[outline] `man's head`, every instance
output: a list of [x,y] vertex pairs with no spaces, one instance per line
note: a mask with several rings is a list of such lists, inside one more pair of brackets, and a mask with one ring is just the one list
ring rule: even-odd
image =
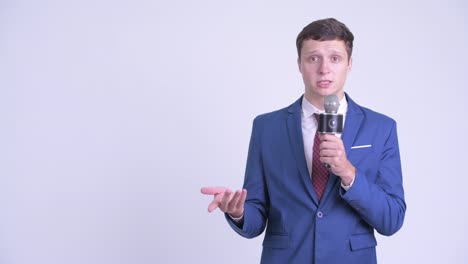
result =
[[344,41],[348,57],[350,60],[352,53],[354,36],[350,30],[346,26],[346,25],[333,18],[324,19],[315,21],[304,27],[297,37],[296,42],[298,57],[301,57],[301,52],[302,46],[304,41],[311,39],[319,41],[338,40]]
[[354,36],[344,24],[332,18],[314,21],[304,28],[299,34],[296,41],[298,52],[298,66],[303,78],[305,86],[305,96],[308,101],[317,107],[322,108],[324,97],[331,94],[335,94],[341,99],[344,95],[344,86],[347,76],[351,69],[352,63],[351,56]]

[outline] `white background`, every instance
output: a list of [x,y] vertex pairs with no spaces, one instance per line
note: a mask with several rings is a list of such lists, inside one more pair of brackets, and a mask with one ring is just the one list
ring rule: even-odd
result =
[[378,263],[468,263],[468,224],[466,195],[468,184],[466,149],[468,70],[468,6],[465,0],[385,1],[191,1],[89,1],[19,1],[0,0],[0,264],[215,263],[259,263],[262,237],[251,240],[243,239],[230,230],[221,213],[208,214],[206,208],[211,199],[198,193],[201,186],[217,185],[241,188],[252,121],[256,115],[288,106],[303,93],[303,84],[296,65],[295,37],[305,25],[316,19],[335,17],[346,24],[355,35],[354,66],[345,89],[356,102],[397,119],[407,204],[406,220],[402,229],[391,238],[378,237]]

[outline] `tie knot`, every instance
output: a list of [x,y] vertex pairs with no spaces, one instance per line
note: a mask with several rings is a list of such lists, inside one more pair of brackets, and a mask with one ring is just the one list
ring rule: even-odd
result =
[[313,116],[318,123],[319,115],[318,113],[314,113]]

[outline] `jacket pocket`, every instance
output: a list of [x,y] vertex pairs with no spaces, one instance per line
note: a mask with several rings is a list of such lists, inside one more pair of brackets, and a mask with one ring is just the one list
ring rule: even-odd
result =
[[375,155],[377,154],[373,147],[367,147],[363,148],[357,148],[355,149],[351,148],[349,152],[349,155],[364,156]]
[[290,244],[289,237],[289,235],[288,234],[268,233],[265,236],[263,243],[264,248],[265,247],[276,248],[288,248]]
[[377,242],[373,233],[362,233],[364,234],[360,234],[352,235],[350,238],[350,242],[351,250],[353,251],[362,249],[375,247],[377,246]]

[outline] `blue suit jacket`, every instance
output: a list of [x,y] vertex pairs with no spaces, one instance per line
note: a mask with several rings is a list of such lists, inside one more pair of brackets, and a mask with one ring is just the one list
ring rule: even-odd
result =
[[341,186],[340,178],[331,174],[324,194],[319,204],[307,168],[302,137],[301,122],[301,107],[302,97],[287,108],[259,116],[254,120],[248,155],[244,185],[248,192],[243,223],[240,227],[226,215],[229,224],[236,232],[245,237],[252,238],[261,234],[266,227],[261,263],[273,264],[316,263],[314,264],[376,263],[376,240],[374,236],[374,230],[384,235],[391,235],[398,231],[403,224],[406,207],[404,195],[399,151],[395,121],[383,115],[357,105],[347,94],[348,108],[342,138],[348,158],[356,168],[356,177],[352,188],[346,192]]

